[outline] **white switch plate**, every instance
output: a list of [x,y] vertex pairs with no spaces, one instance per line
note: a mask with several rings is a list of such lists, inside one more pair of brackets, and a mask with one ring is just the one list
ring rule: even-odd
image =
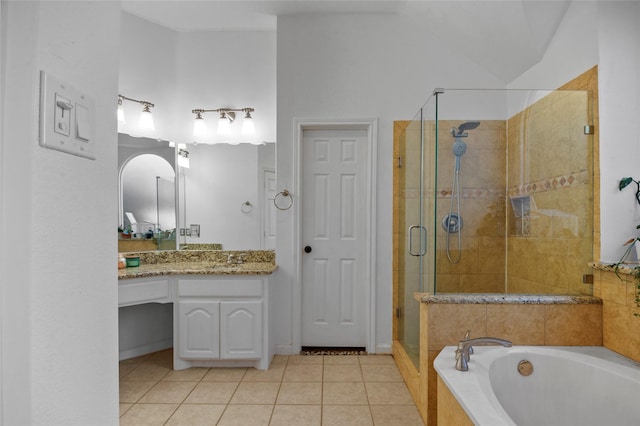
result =
[[95,160],[95,109],[94,100],[85,93],[41,70],[40,77],[40,145],[44,147]]

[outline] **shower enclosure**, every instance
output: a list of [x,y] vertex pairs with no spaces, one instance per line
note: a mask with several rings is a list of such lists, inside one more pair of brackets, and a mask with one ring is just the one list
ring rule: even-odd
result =
[[395,337],[417,368],[419,356],[419,304],[414,297],[415,292],[454,293],[592,294],[588,263],[593,260],[594,176],[594,97],[589,90],[481,90],[437,89],[411,121],[396,123],[395,148],[396,157],[394,214],[396,265],[396,318]]

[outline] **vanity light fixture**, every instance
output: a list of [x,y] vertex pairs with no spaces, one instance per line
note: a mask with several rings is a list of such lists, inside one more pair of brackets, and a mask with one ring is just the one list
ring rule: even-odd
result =
[[215,112],[219,114],[217,134],[223,136],[227,136],[231,134],[231,125],[235,120],[236,116],[236,112],[244,112],[244,116],[242,128],[242,134],[245,136],[250,136],[255,135],[255,127],[251,113],[255,111],[254,108],[248,107],[237,109],[229,108],[207,109],[193,109],[192,113],[196,114],[194,126],[194,136],[204,136],[206,133],[206,129],[203,117],[203,114],[209,112]]
[[139,129],[153,131],[155,130],[152,114],[150,109],[154,107],[154,104],[150,102],[142,100],[133,99],[123,95],[118,94],[118,121],[121,125],[126,123],[124,115],[123,104],[124,100],[135,102],[143,106],[143,110],[140,116],[139,125]]
[[184,168],[190,168],[189,153],[186,149],[186,144],[178,144],[178,166]]
[[118,101],[117,114],[118,124],[122,124],[122,125],[126,124],[125,115],[124,116],[123,100],[124,100],[122,95],[118,95]]

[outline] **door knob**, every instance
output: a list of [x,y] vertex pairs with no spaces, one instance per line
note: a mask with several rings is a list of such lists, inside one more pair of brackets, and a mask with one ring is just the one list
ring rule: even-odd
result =
[[304,248],[304,252],[307,253],[313,252],[312,251],[312,250],[311,246],[305,246]]

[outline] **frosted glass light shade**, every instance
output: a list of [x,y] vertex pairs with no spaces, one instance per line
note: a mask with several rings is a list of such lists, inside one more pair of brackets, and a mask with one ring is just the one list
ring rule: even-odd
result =
[[206,135],[206,125],[203,118],[196,118],[194,122],[194,124],[193,135],[197,137],[201,137]]
[[153,131],[156,129],[155,128],[151,111],[143,111],[141,114],[139,122],[139,128],[142,130],[148,130]]
[[119,104],[117,110],[117,116],[118,124],[122,125],[126,124],[125,116],[124,113],[124,109],[122,104]]
[[220,116],[218,123],[217,134],[220,135],[230,135],[231,133],[231,129],[229,120],[224,116]]
[[190,163],[189,158],[181,155],[179,155],[178,158],[178,166],[182,168],[190,168]]
[[255,126],[252,118],[249,116],[250,117],[246,117],[243,119],[242,128],[242,135],[248,136],[252,136],[255,135]]

